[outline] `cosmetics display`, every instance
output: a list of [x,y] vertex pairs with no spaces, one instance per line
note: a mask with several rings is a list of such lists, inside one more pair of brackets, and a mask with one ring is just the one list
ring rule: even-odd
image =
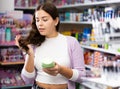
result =
[[[80,83],[76,83],[76,89],[119,89],[120,85],[120,77],[119,79],[120,71],[120,18],[120,0],[50,0],[48,1],[52,1],[57,7],[59,12],[59,17],[61,25],[60,32],[65,35],[69,35],[75,37],[79,42],[84,52],[84,58],[86,70],[86,76],[80,79],[84,80]],[[0,88],[3,89],[9,88],[13,89],[14,88],[18,88],[27,86],[26,89],[27,89],[28,85],[25,84],[21,77],[20,73],[22,68],[24,64],[25,59],[24,55],[21,51],[15,44],[14,40],[16,35],[20,34],[21,35],[26,36],[31,29],[32,16],[31,11],[34,11],[36,7],[39,3],[43,3],[48,0],[46,0],[14,0],[14,4],[16,12],[6,12],[4,13],[0,11],[0,74],[1,72],[0,79]],[[54,66],[54,62],[50,61],[44,61],[42,67],[46,68],[47,67],[52,67]],[[19,15],[18,11],[22,11],[19,13],[24,13]],[[11,13],[12,15],[14,17],[11,17]],[[20,19],[16,19],[16,17],[18,18]]]
[[[10,16],[10,12],[5,12],[7,13],[1,13],[0,16],[0,74],[1,72],[0,81],[0,88],[2,89],[2,88],[4,89],[12,87],[10,88],[14,89],[12,88],[17,87],[26,86],[24,82],[21,77],[21,72],[25,59],[25,57],[23,53],[15,44],[15,39],[16,35],[19,35],[26,36],[29,31],[31,30],[31,25],[30,27],[32,15],[28,14],[24,14],[22,18],[21,19],[17,19],[13,17]],[[18,12],[14,12],[12,13],[16,13]]]
[[0,69],[1,76],[0,77],[0,82],[1,82],[0,86],[3,87],[7,87],[10,86],[8,87],[13,86],[21,86],[25,85],[24,81],[22,79],[19,71],[14,69],[8,69],[6,70]]

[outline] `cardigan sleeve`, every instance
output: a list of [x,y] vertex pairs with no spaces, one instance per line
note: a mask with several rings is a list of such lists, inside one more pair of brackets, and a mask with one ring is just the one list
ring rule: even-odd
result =
[[73,75],[71,79],[69,80],[72,81],[77,82],[81,82],[81,77],[86,75],[85,69],[84,56],[83,57],[84,53],[83,55],[83,50],[80,45],[81,44],[77,41],[78,40],[73,37],[69,36],[67,37],[68,41],[68,50],[71,62],[71,67],[73,71]]
[[35,79],[36,71],[35,69],[32,73],[29,73],[25,68],[26,63],[28,60],[28,55],[26,55],[25,59],[25,63],[23,68],[21,72],[21,76],[25,83],[26,84],[33,84]]

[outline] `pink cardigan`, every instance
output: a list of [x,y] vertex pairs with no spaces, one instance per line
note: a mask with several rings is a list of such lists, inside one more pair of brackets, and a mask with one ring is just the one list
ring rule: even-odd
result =
[[[79,43],[74,37],[68,36],[67,36],[68,50],[71,62],[71,68],[73,69],[77,69],[79,72],[79,76],[77,80],[73,81],[69,80],[68,83],[68,89],[75,89],[75,82],[76,82],[80,83],[81,81],[81,77],[86,75],[85,72],[84,58],[82,48],[81,48]],[[25,75],[21,73],[21,77],[22,77],[26,84],[33,84],[35,77],[33,78],[29,78]]]

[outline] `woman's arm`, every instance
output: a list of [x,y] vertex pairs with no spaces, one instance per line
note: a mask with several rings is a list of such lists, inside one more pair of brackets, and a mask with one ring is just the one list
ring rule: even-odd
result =
[[26,84],[32,84],[34,81],[36,73],[34,66],[34,56],[32,55],[26,55],[25,62],[24,66],[21,73],[21,77],[22,77]]
[[[21,75],[23,79],[26,83],[29,83],[31,79],[35,78],[35,74],[34,61],[34,51],[32,46],[30,45],[26,46],[30,49],[27,51],[27,54],[25,60],[24,66],[22,70]],[[25,51],[25,49],[21,49],[20,45],[19,44],[19,40],[21,36],[19,35],[17,36],[16,36],[15,40],[16,44],[21,50]]]
[[32,46],[28,45],[29,49],[27,53],[27,55],[24,67],[27,72],[32,73],[34,70],[34,52]]
[[70,80],[72,81],[79,82],[81,81],[81,77],[86,75],[85,69],[84,56],[83,57],[84,53],[83,55],[83,50],[80,45],[81,44],[77,41],[78,40],[73,37],[68,36],[67,38],[68,42],[68,49],[71,61],[71,68],[73,72],[73,74]]

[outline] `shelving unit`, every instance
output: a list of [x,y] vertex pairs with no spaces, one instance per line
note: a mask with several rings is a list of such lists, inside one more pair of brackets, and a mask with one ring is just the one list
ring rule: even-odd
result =
[[[17,89],[15,88],[19,89],[17,88],[22,89],[31,89],[29,88],[33,85],[25,85],[23,80],[21,79],[20,74],[22,68],[24,64],[24,57],[21,59],[17,59],[19,60],[15,59],[17,60],[7,59],[6,60],[7,55],[6,54],[6,58],[4,54],[4,59],[3,57],[2,61],[0,61],[0,74],[1,72],[0,80],[1,84],[0,85],[0,89]],[[0,45],[0,51],[2,51],[2,49],[6,49],[13,48],[18,49],[15,44],[14,46],[13,44],[11,45]],[[17,56],[15,57],[21,56],[19,55],[23,56],[25,55],[21,55],[21,52],[18,56],[18,54],[13,54],[13,53],[11,54],[7,57],[11,57],[12,59],[12,55]],[[11,50],[10,52],[12,52]],[[4,61],[5,60],[7,61]]]
[[[87,87],[89,89],[118,89],[120,86],[119,80],[112,80],[110,77],[108,80],[104,78],[106,77],[101,76],[103,77],[97,78],[87,78],[89,77],[82,78],[83,82],[82,81],[81,85]],[[120,2],[120,0],[107,0],[105,1],[94,2],[88,3],[77,3],[73,5],[73,4],[61,6],[57,6],[57,7],[59,10],[60,11],[79,10],[83,10],[85,8],[90,8],[103,6],[102,7],[114,6],[115,7],[119,6]],[[105,53],[113,55],[120,55],[120,52],[116,51],[118,50],[108,49],[99,48],[91,47],[86,43],[88,45],[84,45],[84,44],[80,46],[84,49],[87,50],[89,50],[98,51],[102,53]],[[79,26],[86,25],[92,25],[92,22],[88,22],[84,21],[86,22],[76,21],[61,21],[61,24],[70,25],[70,24],[75,25],[81,25]],[[87,65],[86,66],[86,67],[91,69],[92,68],[94,67]],[[108,43],[106,42],[97,42],[100,43]],[[114,40],[113,43],[115,43]],[[120,43],[119,40],[118,43]],[[111,41],[110,43],[112,43]]]
[[[101,77],[101,78],[82,78],[84,82],[82,84],[90,88],[90,89],[104,89],[103,87],[105,87],[105,89],[106,89],[108,86],[110,89],[118,89],[120,87],[120,83],[118,79],[115,80],[112,80],[112,78],[109,79],[106,79]],[[98,88],[98,86],[96,86],[96,84],[100,84],[101,85],[101,88]],[[94,88],[93,88],[93,86],[91,86],[92,85],[92,82],[94,84]],[[110,79],[111,79],[111,80]],[[95,87],[96,86],[96,87]]]
[[[87,3],[78,3],[74,4],[57,6],[58,10],[60,11],[75,10],[83,10],[85,8],[90,8],[104,6],[102,7],[112,6],[116,7],[120,5],[120,0],[108,0],[104,1],[95,2]],[[120,87],[120,83],[119,83],[120,81],[119,80],[117,81],[112,81],[112,83],[110,79],[109,81],[111,82],[108,82],[108,80],[104,80],[103,78],[81,78],[83,79],[83,83],[80,84],[84,86],[85,86],[91,89],[110,89],[114,88],[113,89],[117,87],[117,88]],[[88,50],[98,51],[104,53],[115,55],[120,55],[120,52],[115,51],[117,50],[114,51],[113,49],[109,50],[104,49],[100,48],[91,47],[87,45],[81,45],[82,48]],[[83,25],[87,25],[91,26],[92,24],[92,22],[84,21],[85,22],[81,21],[61,21],[61,24],[64,25],[68,25],[68,28],[71,24],[74,25],[78,25],[76,26],[81,27]],[[36,8],[34,7],[15,7],[15,9],[20,10],[18,9],[23,10],[33,10]],[[104,42],[97,42],[100,43],[106,43]],[[90,84],[92,83],[95,83],[93,84],[94,85]],[[98,86],[99,83],[100,86]],[[89,83],[87,82],[91,82]],[[97,84],[97,87],[96,85]]]
[[27,10],[35,10],[36,7],[15,7],[15,9]]
[[64,24],[75,24],[82,25],[80,24],[86,25],[84,24],[88,25],[91,25],[93,23],[89,22],[82,22],[70,21],[62,21],[59,23]]
[[29,85],[21,86],[17,86],[5,87],[0,88],[2,89],[31,89],[31,85],[32,86],[30,83]]
[[[56,8],[61,9],[72,9],[77,8],[82,9],[84,8],[82,7],[86,7],[90,8],[88,7],[101,6],[106,6],[117,5],[115,6],[119,5],[120,1],[118,0],[113,0],[115,1],[111,0],[105,0],[107,1],[102,1],[90,2],[86,3],[88,2],[82,3],[77,3],[73,5],[71,5],[59,6]],[[81,6],[82,8],[80,8]]]
[[[118,0],[113,0],[115,1],[111,0],[108,0],[104,1],[99,1],[93,2],[89,3],[91,2],[85,3],[77,3],[73,5],[72,4],[68,5],[63,5],[65,6],[60,5],[62,6],[57,6],[58,9],[63,9],[61,10],[66,9],[72,9],[77,8],[84,7],[88,7],[101,6],[106,6],[115,5],[119,5],[120,1]],[[20,7],[16,6],[15,9],[24,9],[22,10],[26,9],[30,9],[29,10],[33,9],[33,10],[37,7]],[[82,9],[83,8],[81,8],[81,9]]]
[[7,65],[5,66],[10,65],[15,65],[24,64],[24,61],[20,61],[22,62],[0,62],[0,65]]
[[[31,20],[31,16],[27,14],[27,16],[23,14],[19,19],[14,17],[14,19],[11,15],[7,15],[11,13],[11,12],[4,10],[7,12],[2,12],[2,14],[0,14],[0,89],[30,89],[32,85],[32,84],[29,85],[25,84],[25,83],[21,77],[21,71],[23,67],[25,61],[24,54],[15,44],[15,36],[18,34],[25,35],[29,31],[29,27],[28,29],[29,21]],[[20,20],[24,20],[25,24],[26,22],[26,20],[27,19],[28,22],[28,26],[27,24],[26,24],[25,31],[22,26],[20,29]],[[12,16],[14,13],[17,17],[17,13],[12,10]],[[6,0],[6,3],[7,2],[12,1],[10,0]],[[23,19],[23,18],[25,16],[28,18]],[[18,23],[15,22],[19,21],[18,22]],[[4,1],[5,1],[5,0],[2,0]]]
[[80,46],[84,49],[88,49],[91,50],[98,51],[110,54],[119,55],[120,55],[120,52],[118,52],[112,49],[111,50],[109,49],[97,48],[88,46],[82,45]]
[[[15,88],[19,89],[17,88],[22,89],[31,89],[29,88],[33,85],[32,84],[26,85],[22,79],[20,75],[21,73],[21,71],[23,67],[25,59],[24,60],[24,55],[21,50],[21,53],[20,51],[16,45],[12,43],[11,45],[11,43],[8,45],[4,44],[0,45],[0,54],[1,52],[0,59],[0,74],[1,72],[0,79],[0,83],[1,81],[0,85],[0,89],[17,89]],[[9,51],[7,54],[7,50]]]

